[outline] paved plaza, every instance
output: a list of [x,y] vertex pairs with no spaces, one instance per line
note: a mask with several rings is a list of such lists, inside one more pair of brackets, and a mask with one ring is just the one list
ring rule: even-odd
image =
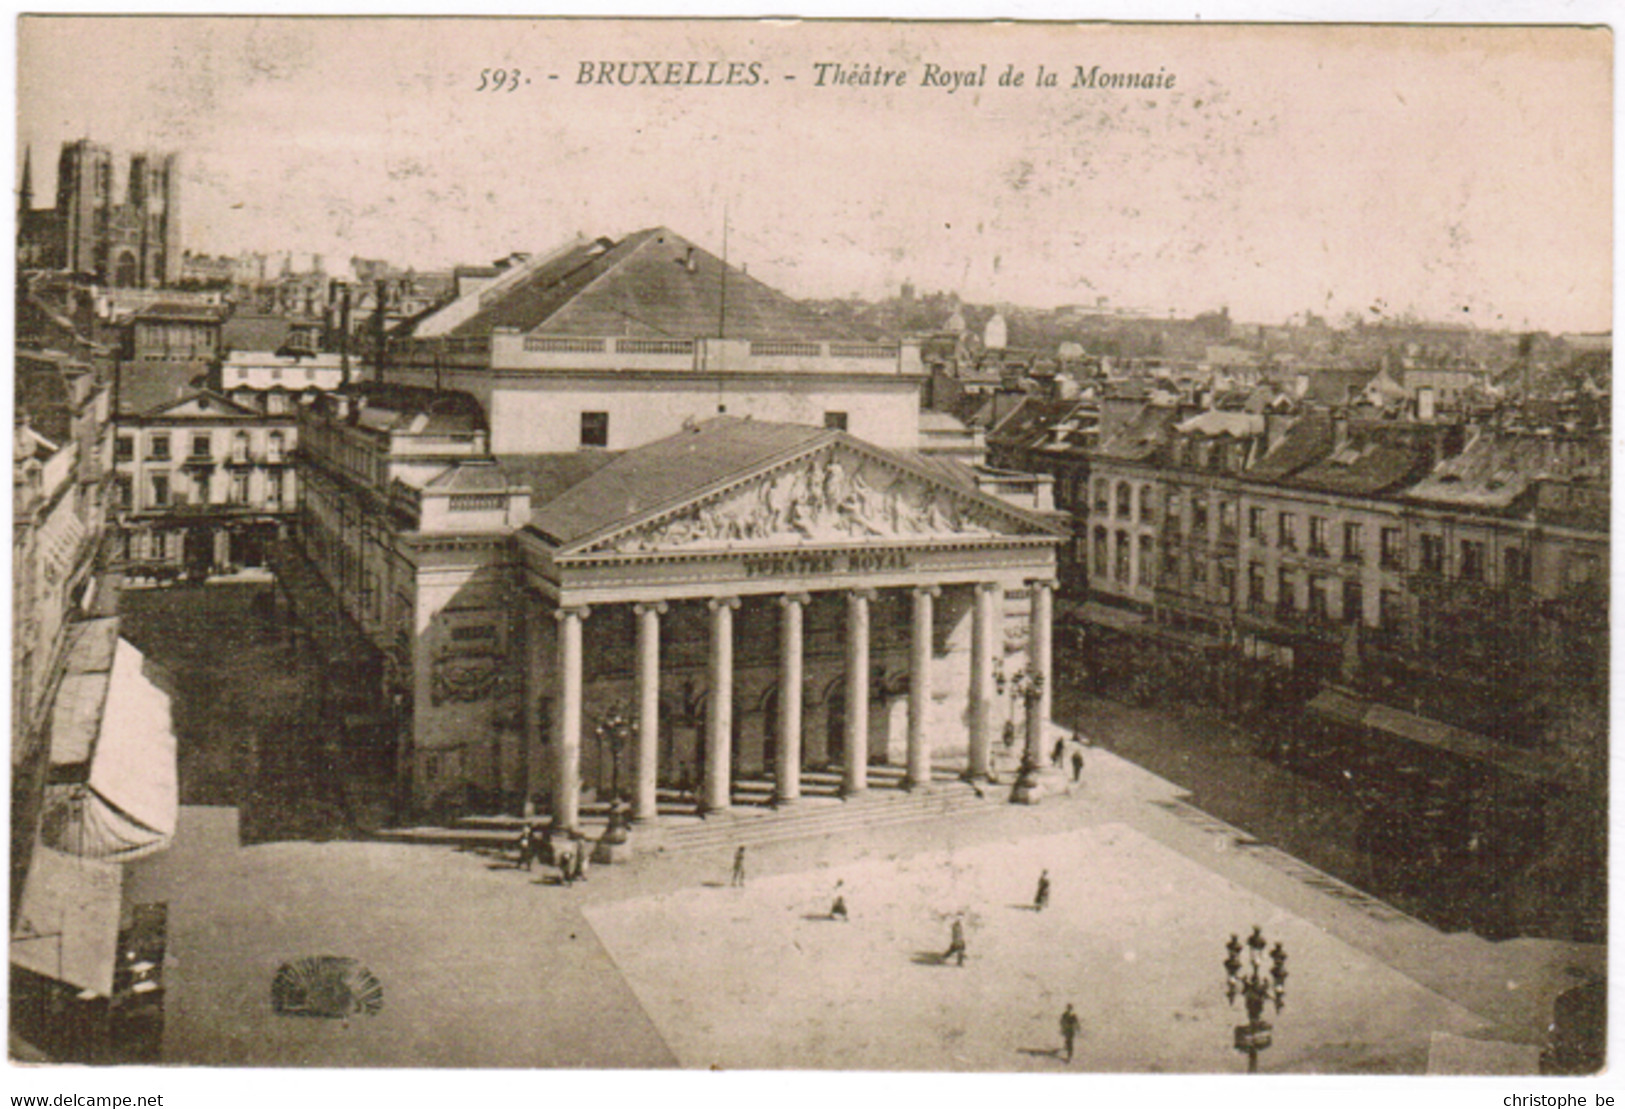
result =
[[[1291,991],[1269,1054],[1273,1070],[1421,1071],[1432,1031],[1466,1034],[1483,1027],[1480,1019],[1321,931],[1121,824],[1109,823],[1076,831],[775,876],[738,888],[702,888],[588,907],[586,916],[681,1065],[735,1068],[1054,1070],[1064,1067],[1057,1022],[1066,1003],[1076,1004],[1084,1030],[1072,1067],[1092,1071],[1222,1072],[1245,1066],[1229,1044],[1238,1016],[1223,997],[1222,942],[1257,923],[1290,951]],[[941,961],[956,914],[964,914],[970,956],[963,968]],[[1054,890],[1046,911],[1031,907],[1039,870],[1048,869]],[[837,880],[852,917],[847,923],[828,919]]]
[[[1433,1034],[1537,1043],[1571,965],[1601,966],[1601,949],[1523,941],[1498,945],[1439,933],[1405,917],[1344,899],[1165,809],[1177,790],[1110,755],[1096,751],[1085,787],[1049,796],[1036,808],[998,804],[922,824],[860,830],[751,848],[746,887],[729,886],[730,847],[643,857],[570,888],[486,854],[430,846],[345,842],[239,845],[234,809],[185,807],[175,847],[137,869],[132,896],[171,905],[164,1060],[180,1063],[333,1066],[852,1068],[1064,1072],[1057,1018],[1071,1001],[1084,1024],[1073,1072],[1240,1072],[1246,1061],[1229,1046],[1241,1013],[1223,999],[1223,941],[1257,924],[1289,950],[1289,997],[1262,1069],[1300,1073],[1421,1073]],[[275,1016],[268,986],[281,963],[315,954],[357,958],[385,984],[383,1012],[342,1022]],[[964,968],[940,964],[956,914],[966,921],[970,956]],[[1054,882],[1048,910],[1029,908],[1040,869]],[[827,919],[839,883],[851,920]]]

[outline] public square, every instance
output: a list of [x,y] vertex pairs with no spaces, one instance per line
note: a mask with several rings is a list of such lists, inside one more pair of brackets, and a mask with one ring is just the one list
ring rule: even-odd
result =
[[[1492,944],[1470,935],[1444,935],[1275,855],[1238,847],[1234,830],[1181,809],[1177,789],[1104,751],[1093,753],[1083,786],[1053,792],[1036,808],[997,803],[941,820],[769,844],[749,849],[745,888],[730,886],[730,847],[642,857],[627,865],[594,868],[587,882],[564,888],[548,867],[527,872],[492,854],[441,847],[354,842],[238,844],[233,809],[186,807],[175,847],[136,870],[133,896],[171,904],[164,1061],[172,1063],[331,1066],[810,1068],[1060,1072],[1060,1009],[1075,1003],[1083,1024],[1074,1071],[1239,1073],[1247,1063],[1230,1045],[1242,1009],[1225,1005],[1222,963],[1227,936],[1259,925],[1290,952],[1288,1000],[1260,1069],[1298,1073],[1424,1073],[1435,1033],[1515,1044],[1512,1053],[1531,1060],[1556,994],[1576,981],[1569,968],[1601,968],[1601,949],[1531,940]],[[274,1015],[268,989],[279,964],[310,955],[344,955],[362,961],[385,985],[382,1013],[338,1022]],[[969,957],[964,968],[940,963],[954,913],[967,920]],[[1029,908],[1040,869],[1049,869],[1055,891],[1046,912]],[[826,919],[839,881],[852,919]]]
[[[1068,1002],[1076,1006],[1083,1028],[1072,1066],[1088,1071],[1201,1073],[1233,1070],[1241,1059],[1230,1048],[1231,1029],[1244,1015],[1226,1005],[1219,966],[1226,936],[1258,924],[1290,952],[1289,1002],[1276,1024],[1272,1070],[1422,1070],[1431,1032],[1469,1033],[1483,1021],[1309,924],[1120,823],[1106,823],[1081,830],[773,876],[740,888],[692,890],[589,907],[584,914],[681,1065],[742,1068],[1052,1070],[1063,1067],[1057,1019]],[[969,956],[963,967],[942,958],[956,914],[965,920]],[[1045,911],[1032,905],[1039,871],[1048,870],[1054,893]],[[836,881],[841,881],[850,921],[828,919]]]

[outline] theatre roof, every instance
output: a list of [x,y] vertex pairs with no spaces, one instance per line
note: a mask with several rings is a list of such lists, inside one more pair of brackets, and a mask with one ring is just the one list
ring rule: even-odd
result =
[[699,494],[707,486],[783,455],[792,454],[838,434],[828,429],[721,417],[637,449],[623,453],[533,513],[531,527],[558,543],[569,543],[688,494]]
[[[447,329],[431,314],[423,320],[416,334],[468,338],[487,337],[496,327],[550,335],[685,340],[722,335],[728,339],[807,341],[850,340],[857,336],[698,247],[663,226],[638,231],[616,242],[605,239],[579,242],[540,258],[524,273],[493,287],[468,294],[478,300],[479,310]],[[463,314],[469,305],[461,300],[448,306],[447,320]]]
[[[848,473],[876,464],[897,476],[874,497],[896,508],[895,489],[912,490],[908,510],[914,520],[932,519],[906,527],[906,536],[935,537],[968,535],[1059,536],[1054,525],[978,489],[965,468],[903,452],[882,450],[838,430],[720,416],[613,458],[545,504],[534,496],[530,528],[571,555],[669,513],[711,503],[714,496],[736,496],[755,476],[838,450]],[[892,534],[902,526],[887,508],[869,504],[856,510],[874,513],[879,529],[869,534]],[[967,515],[976,519],[975,530],[956,522]],[[940,515],[932,516],[926,503],[934,503]],[[773,537],[753,534],[749,540],[768,540]]]

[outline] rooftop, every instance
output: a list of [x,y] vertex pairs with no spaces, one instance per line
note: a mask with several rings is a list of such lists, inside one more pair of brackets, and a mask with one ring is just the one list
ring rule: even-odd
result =
[[[498,328],[553,335],[685,340],[721,334],[733,339],[825,341],[857,338],[851,332],[823,318],[665,228],[655,227],[631,234],[617,242],[606,239],[577,242],[527,264],[514,277],[472,293],[448,306],[445,320],[460,319],[450,328],[436,322],[437,311],[420,320],[416,335],[485,338]],[[471,297],[480,307],[465,317]]]
[[619,455],[549,502],[541,503],[532,516],[531,527],[560,545],[574,542],[612,525],[624,523],[641,514],[780,456],[795,453],[841,434],[824,428],[719,417],[667,438]]

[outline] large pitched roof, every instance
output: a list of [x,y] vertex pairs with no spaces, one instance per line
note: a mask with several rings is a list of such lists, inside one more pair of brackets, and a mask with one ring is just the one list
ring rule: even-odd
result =
[[1157,453],[1167,442],[1169,433],[1178,418],[1178,412],[1174,408],[1148,405],[1101,443],[1095,453],[1105,457],[1127,461],[1145,461]]
[[1323,413],[1313,413],[1297,421],[1274,448],[1248,471],[1255,480],[1282,482],[1293,486],[1359,496],[1370,496],[1393,491],[1426,474],[1441,443],[1441,428],[1374,421],[1348,421],[1341,443],[1333,418]]
[[915,454],[881,450],[837,430],[718,416],[670,437],[623,453],[533,511],[530,527],[562,548],[584,547],[646,519],[726,489],[780,463],[793,463],[827,447],[839,445],[845,450],[876,456],[926,482],[951,488],[964,500],[979,502],[987,511],[1039,533],[1061,534],[1052,523],[978,490],[965,469],[938,459],[926,464]]
[[1304,416],[1295,421],[1259,461],[1249,468],[1248,476],[1258,480],[1278,480],[1283,479],[1319,461],[1330,451],[1333,440],[1333,431],[1330,418],[1324,412]]
[[1408,497],[1418,501],[1494,510],[1510,508],[1537,480],[1574,480],[1604,482],[1609,478],[1606,438],[1587,439],[1478,430],[1460,453],[1440,463],[1430,474],[1406,492]]
[[639,231],[616,242],[601,240],[578,243],[557,253],[497,295],[488,296],[480,310],[447,332],[453,338],[488,336],[497,327],[559,335],[687,340],[721,333],[731,339],[821,341],[851,339],[853,334],[719,259],[664,227]]
[[173,363],[154,361],[126,362],[119,371],[117,390],[117,414],[124,416],[142,416],[174,403],[198,391],[206,378],[206,367],[203,363],[187,362]]
[[511,486],[527,486],[531,491],[532,506],[541,506],[557,499],[567,490],[583,481],[619,457],[621,453],[598,450],[582,450],[570,452],[524,455],[497,455],[497,464]]
[[689,494],[779,456],[795,453],[840,433],[827,429],[722,417],[620,455],[532,513],[531,527],[563,545]]
[[262,314],[236,313],[224,322],[222,333],[222,343],[228,350],[250,352],[274,352],[286,345],[295,327],[308,328],[321,325],[321,320],[297,320],[286,317]]
[[197,322],[220,323],[226,314],[224,309],[210,305],[163,301],[147,305],[135,313],[135,318],[141,320],[183,320]]
[[1081,406],[1081,402],[1075,399],[1053,400],[1035,396],[1026,396],[1009,414],[986,434],[990,444],[1021,446],[1044,440],[1050,430]]

